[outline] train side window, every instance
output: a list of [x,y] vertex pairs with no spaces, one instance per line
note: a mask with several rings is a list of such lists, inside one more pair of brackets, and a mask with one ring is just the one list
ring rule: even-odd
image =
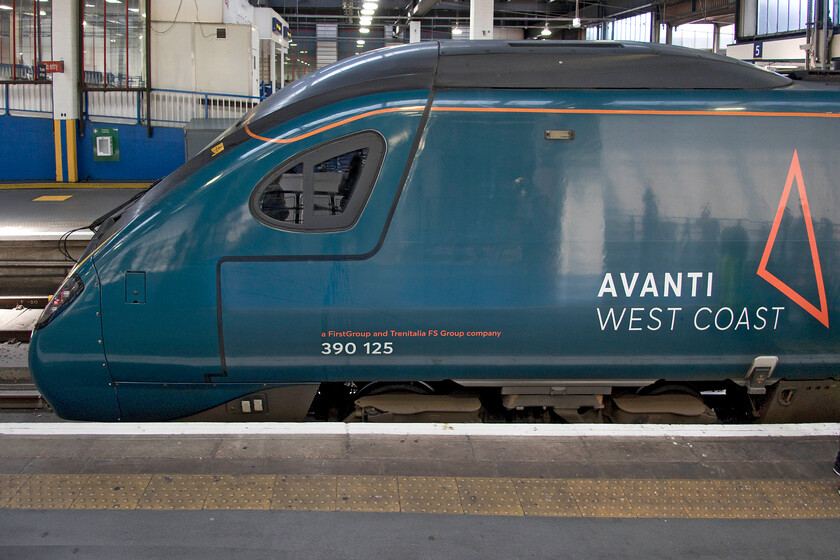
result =
[[317,216],[341,214],[345,211],[356,190],[369,150],[365,148],[343,154],[315,165],[314,170],[314,186],[313,213]]
[[353,227],[364,209],[378,175],[385,152],[385,139],[377,132],[367,131],[340,138],[312,148],[286,161],[269,173],[257,186],[251,196],[250,207],[253,214],[260,222],[277,229],[315,232],[342,231]]
[[303,165],[299,164],[281,173],[277,181],[268,186],[260,200],[260,209],[264,214],[272,219],[284,222],[299,224],[303,223]]

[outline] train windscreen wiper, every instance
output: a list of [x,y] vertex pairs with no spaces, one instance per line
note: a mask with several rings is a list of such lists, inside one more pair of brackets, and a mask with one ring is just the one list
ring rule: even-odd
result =
[[148,188],[138,193],[124,203],[109,211],[95,220],[85,228],[80,229],[89,229],[95,233],[102,224],[111,217],[116,215],[114,221],[118,220],[122,210],[130,206],[144,196],[163,179],[159,179],[150,184]]

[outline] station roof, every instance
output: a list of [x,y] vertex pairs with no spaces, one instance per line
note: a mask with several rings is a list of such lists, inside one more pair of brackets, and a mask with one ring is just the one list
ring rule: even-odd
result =
[[[660,22],[676,25],[699,21],[723,23],[735,23],[736,0],[707,0],[701,4],[693,0],[612,0],[608,3],[601,0],[496,0],[494,7],[494,27],[517,27],[526,29],[525,38],[534,38],[547,25],[554,33],[552,38],[574,38],[573,19],[577,14],[585,27],[646,12],[655,11]],[[448,33],[454,25],[469,27],[470,5],[469,0],[378,0],[379,7],[373,17],[374,25],[406,26],[410,19],[422,21],[424,29]],[[363,0],[249,0],[253,5],[273,8],[293,26],[321,23],[357,23]]]

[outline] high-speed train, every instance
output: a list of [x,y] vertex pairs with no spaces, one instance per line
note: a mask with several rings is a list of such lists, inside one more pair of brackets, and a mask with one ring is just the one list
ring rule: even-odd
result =
[[29,356],[32,375],[49,404],[64,418],[107,421],[184,419],[281,420],[316,418],[379,421],[432,420],[683,421],[687,422],[833,420],[840,418],[840,228],[840,89],[821,83],[794,80],[718,55],[669,46],[623,43],[481,41],[424,43],[372,51],[316,71],[266,99],[193,159],[144,193],[93,224],[95,237],[36,325]]

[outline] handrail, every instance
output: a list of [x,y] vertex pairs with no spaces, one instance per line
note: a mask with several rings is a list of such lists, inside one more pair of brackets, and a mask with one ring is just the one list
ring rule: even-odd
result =
[[[238,118],[261,101],[264,97],[224,93],[203,92],[162,88],[152,90],[149,98],[151,118],[146,113],[146,90],[120,90],[96,89],[82,92],[82,118],[104,122],[147,124],[149,120],[155,126],[177,127],[186,124],[191,118]],[[34,84],[30,83],[4,83],[0,98],[0,114],[7,115],[11,112],[46,117],[52,115],[51,84]]]
[[243,98],[246,99],[261,100],[265,99],[265,97],[236,94],[205,92],[192,91],[186,90],[164,89],[153,88],[151,92],[161,92],[176,93],[191,94],[211,96]]

